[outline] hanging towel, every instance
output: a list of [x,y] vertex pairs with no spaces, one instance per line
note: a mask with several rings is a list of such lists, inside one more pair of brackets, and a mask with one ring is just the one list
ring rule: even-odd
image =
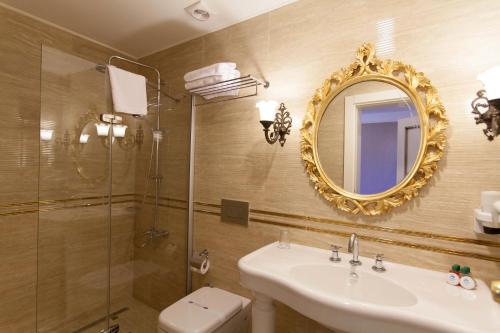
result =
[[210,76],[217,75],[222,75],[232,71],[236,69],[236,63],[226,62],[228,63],[218,63],[205,67],[189,72],[184,75],[184,79],[186,82],[191,81]]
[[233,79],[238,78],[240,77],[240,73],[239,71],[235,69],[225,74],[219,75],[214,75],[187,82],[185,84],[185,89],[188,90],[193,90],[199,88],[204,87],[224,81]]
[[107,65],[110,80],[112,95],[114,110],[117,112],[126,113],[136,115],[147,115],[146,77],[136,74],[123,70],[112,65]]

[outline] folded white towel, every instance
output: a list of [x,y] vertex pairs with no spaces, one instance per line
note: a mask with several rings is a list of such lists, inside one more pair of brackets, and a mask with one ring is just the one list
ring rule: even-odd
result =
[[204,87],[224,81],[233,79],[241,77],[240,76],[240,72],[237,70],[233,70],[225,74],[219,75],[214,75],[187,82],[185,84],[185,89],[188,90],[194,90],[198,88]]
[[189,72],[184,75],[184,79],[186,82],[191,81],[210,76],[217,75],[222,75],[232,71],[237,68],[235,63],[228,62],[226,63],[218,63],[208,66]]
[[126,71],[111,65],[107,65],[110,81],[114,110],[117,112],[139,115],[147,115],[147,110],[146,77]]

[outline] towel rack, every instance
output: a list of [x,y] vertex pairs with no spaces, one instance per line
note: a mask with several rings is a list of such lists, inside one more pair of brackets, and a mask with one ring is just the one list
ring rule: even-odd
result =
[[217,103],[254,96],[258,96],[258,87],[261,86],[265,88],[269,88],[270,82],[258,79],[251,75],[244,75],[237,78],[227,80],[201,87],[190,90],[190,91],[194,96],[205,97],[210,95],[224,93],[243,89],[248,90],[251,88],[255,88],[243,95],[227,97],[217,97],[213,100],[204,100],[203,102],[197,103],[194,105],[199,106],[208,104]]

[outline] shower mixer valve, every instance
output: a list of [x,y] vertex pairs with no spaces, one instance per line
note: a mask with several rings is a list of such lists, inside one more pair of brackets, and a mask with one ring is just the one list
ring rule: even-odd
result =
[[155,228],[150,228],[143,234],[146,236],[151,240],[155,239],[153,238],[165,237],[169,235],[169,232],[166,230],[159,229]]

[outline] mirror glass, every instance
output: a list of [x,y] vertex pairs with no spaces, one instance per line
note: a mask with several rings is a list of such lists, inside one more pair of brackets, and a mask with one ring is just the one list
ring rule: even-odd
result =
[[416,107],[409,96],[402,90],[395,86],[388,83],[377,81],[364,81],[348,87],[339,93],[328,105],[320,122],[317,134],[317,149],[319,162],[325,173],[333,183],[349,192],[366,195],[380,193],[386,191],[400,183],[413,168],[420,149],[421,131],[420,122]]
[[96,124],[99,123],[97,119],[88,121],[81,130],[81,132],[77,131],[74,144],[76,163],[77,161],[77,171],[82,177],[90,181],[100,182],[107,176],[107,168],[108,162],[107,158],[102,157],[108,155],[108,149],[106,146],[108,138],[106,137],[100,137],[97,132]]

